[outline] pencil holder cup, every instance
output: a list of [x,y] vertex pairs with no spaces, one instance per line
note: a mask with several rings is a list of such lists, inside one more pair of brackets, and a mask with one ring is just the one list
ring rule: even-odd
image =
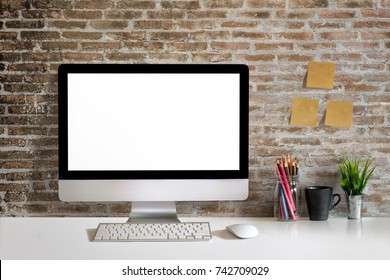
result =
[[274,195],[274,216],[277,220],[282,221],[295,221],[299,219],[300,211],[301,196],[301,192],[298,185],[299,179],[298,175],[296,175],[281,181],[278,178],[276,185]]

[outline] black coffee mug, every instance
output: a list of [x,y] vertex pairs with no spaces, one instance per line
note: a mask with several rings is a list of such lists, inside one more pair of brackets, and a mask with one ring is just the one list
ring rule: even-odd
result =
[[339,194],[333,194],[333,188],[325,186],[312,186],[308,187],[305,187],[305,194],[308,212],[310,220],[319,221],[323,221],[328,219],[329,213],[336,205],[340,202],[341,198]]

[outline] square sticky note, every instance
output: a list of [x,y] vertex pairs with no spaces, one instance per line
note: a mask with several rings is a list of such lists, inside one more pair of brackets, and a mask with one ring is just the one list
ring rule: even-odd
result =
[[307,77],[306,86],[308,88],[329,89],[333,89],[334,77],[335,63],[328,62],[324,62],[312,61],[308,63]]
[[353,107],[353,103],[348,101],[327,100],[327,105],[325,119],[325,125],[331,126],[342,127],[351,127],[352,125]]
[[315,127],[317,125],[318,111],[319,100],[308,99],[302,98],[292,98],[292,109],[291,116],[290,125]]

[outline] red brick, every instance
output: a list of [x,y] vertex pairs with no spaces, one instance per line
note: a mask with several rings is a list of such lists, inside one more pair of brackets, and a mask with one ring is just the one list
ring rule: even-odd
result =
[[278,55],[278,61],[301,61],[305,62],[310,61],[314,59],[314,57],[310,55],[304,55],[292,54],[294,55],[286,54],[281,54],[283,55]]
[[229,39],[230,37],[230,32],[228,31],[217,31],[212,30],[208,31],[204,31],[196,32],[189,33],[191,39],[195,41],[206,41],[208,37],[211,40],[220,40]]
[[390,10],[378,10],[375,9],[371,10],[363,10],[362,12],[362,16],[366,18],[378,18],[389,19],[390,17]]
[[218,8],[242,8],[243,4],[244,4],[244,0],[224,0],[220,1],[210,0],[203,0],[202,2],[203,8],[213,9]]
[[125,41],[130,40],[134,40],[136,41],[145,39],[146,35],[144,31],[139,31],[135,32],[131,31],[133,32],[109,32],[105,35],[111,39],[116,40],[122,41],[123,40]]
[[[0,118],[0,124],[7,125],[5,126],[18,125],[27,125],[28,123],[28,118],[25,116],[8,116]],[[3,113],[4,115],[4,112]]]
[[275,59],[275,55],[271,54],[258,54],[256,55],[237,55],[237,57],[239,60],[250,61],[273,61]]
[[336,44],[332,43],[301,43],[303,44],[297,43],[296,46],[298,49],[309,50],[327,50],[336,48]]
[[389,29],[390,27],[390,23],[387,19],[387,21],[363,21],[355,22],[353,26],[355,28],[372,28],[385,29]]
[[117,42],[82,42],[81,44],[81,48],[84,50],[94,50],[98,51],[101,50],[114,49],[118,49],[120,48],[120,44]]
[[278,18],[289,19],[305,19],[314,18],[316,14],[316,13],[311,11],[299,12],[292,12],[280,11],[276,13],[276,17]]
[[8,193],[10,192],[6,193],[4,197],[4,201],[8,203],[10,202],[14,203],[15,202],[22,202],[26,200],[26,197],[24,193]]
[[59,201],[58,194],[59,193],[53,192],[29,192],[27,195],[28,200],[31,201]]
[[362,125],[371,126],[373,125],[378,126],[383,125],[385,120],[384,116],[354,116],[353,119],[353,123],[357,125]]
[[372,50],[377,50],[379,51],[380,46],[379,42],[372,43],[370,42],[358,42],[350,43],[344,42],[339,44],[341,47],[346,48],[352,50],[361,50],[359,51],[365,50],[370,51],[368,50],[374,51]]
[[4,74],[0,76],[0,82],[5,83],[13,83],[22,82],[23,80],[23,76],[19,74]]
[[346,91],[355,92],[374,92],[379,90],[379,88],[378,86],[362,84],[346,84],[345,87]]
[[100,10],[112,8],[114,7],[114,5],[113,1],[99,0],[90,1],[88,0],[77,0],[76,2],[75,0],[74,7],[76,9],[81,9],[96,10]]
[[[306,138],[283,138],[280,140],[283,144],[288,145],[303,145],[316,146],[321,145],[321,143],[320,139],[314,138],[308,138],[304,137]],[[335,159],[334,159],[329,163],[330,162],[326,162],[325,166],[326,165],[334,164],[335,163]],[[328,159],[325,160],[328,161]],[[323,165],[323,160],[322,163]]]
[[51,211],[55,211],[59,213],[90,213],[90,205],[81,203],[61,203],[57,204],[53,203],[50,203],[51,209],[52,207]]
[[374,6],[373,0],[348,0],[344,1],[337,1],[336,3],[336,7],[339,8],[373,8]]
[[25,96],[23,95],[0,95],[0,104],[16,104],[25,103]]
[[169,1],[163,0],[161,3],[161,7],[165,9],[196,9],[200,8],[199,3],[199,1],[195,0],[194,2],[193,0]]
[[[5,84],[4,87],[4,91],[12,93],[27,92],[29,93],[34,92],[38,92],[42,91],[45,87],[44,85],[36,84]],[[9,108],[9,109],[13,109],[16,107],[11,107],[13,108]]]
[[33,177],[32,172],[10,172],[12,173],[7,173],[5,177],[7,181],[27,181],[33,180]]
[[228,22],[223,22],[221,25],[221,27],[226,28],[255,28],[260,24],[257,22],[253,22],[235,21],[226,21]]
[[61,58],[61,54],[52,52],[53,53],[23,53],[22,56],[23,61],[40,61],[38,62],[47,61],[59,61]]
[[15,71],[34,72],[47,72],[46,65],[42,63],[33,63],[35,64],[27,63],[13,63],[13,64],[8,66],[8,69],[11,71]]
[[217,50],[244,50],[249,49],[250,45],[249,43],[245,42],[214,42],[212,43],[211,44],[211,48]]
[[211,11],[195,10],[197,11],[192,11],[186,15],[190,19],[210,19],[223,18],[227,18],[227,11],[221,10],[209,10]]
[[42,103],[52,103],[57,104],[57,95],[55,94],[35,94],[33,95],[26,95],[26,101],[31,104]]
[[352,11],[342,11],[332,10],[330,11],[323,11],[319,12],[319,18],[334,19],[344,19],[355,18],[356,16],[356,12]]
[[293,0],[289,1],[289,8],[324,8],[328,7],[328,0]]
[[38,214],[43,213],[48,213],[49,209],[48,210],[48,205],[40,204],[25,204],[23,207],[23,209],[29,213],[34,213]]
[[133,23],[135,29],[145,30],[146,29],[151,29],[168,30],[173,29],[175,25],[174,24],[173,22],[169,21],[168,21],[149,20],[145,21],[136,21]]
[[159,60],[160,61],[170,63],[183,63],[187,61],[188,60],[188,56],[187,54],[175,53],[150,53],[149,56],[150,58]]
[[44,21],[22,21],[19,20],[15,21],[7,21],[5,24],[6,28],[15,29],[39,29],[44,27],[45,25]]
[[47,112],[47,106],[41,105],[34,106],[30,105],[22,106],[18,105],[8,106],[8,112],[11,114],[46,114]]
[[157,6],[156,5],[155,1],[149,0],[144,1],[140,0],[122,0],[117,3],[117,8],[122,9],[143,9],[141,10],[149,9],[153,9]]
[[254,19],[266,19],[270,18],[271,14],[269,11],[253,11],[249,12],[241,12],[237,13],[237,17],[239,18]]
[[29,116],[28,121],[28,122],[30,125],[41,126],[48,125],[48,126],[52,125],[56,125],[58,123],[58,119],[57,116],[44,116],[40,115],[36,116],[37,115],[35,115]]
[[0,143],[2,147],[25,147],[27,142],[26,139],[20,138],[0,138]]
[[18,35],[18,33],[16,32],[0,32],[0,40],[11,40],[13,41],[17,39]]
[[28,8],[30,8],[30,4],[24,0],[2,0],[0,7],[3,10],[18,10],[26,8],[26,4]]
[[333,22],[327,21],[329,22],[310,22],[309,24],[310,28],[315,29],[319,29],[321,28],[326,29],[330,29],[341,30],[346,29],[346,23],[344,22]]
[[70,19],[100,19],[104,16],[103,15],[102,11],[90,10],[66,10],[68,11],[64,11],[64,17]]
[[0,151],[0,158],[3,160],[7,160],[11,161],[14,160],[29,159],[29,160],[34,158],[34,155],[32,151],[16,151],[10,150],[12,151]]
[[44,50],[77,50],[78,46],[77,42],[61,42],[57,41],[59,42],[42,42],[41,44],[41,48]]
[[380,32],[372,31],[370,32],[361,32],[361,36],[363,40],[376,40],[389,39],[390,37],[390,32]]
[[189,37],[189,33],[185,32],[150,32],[151,39],[154,40],[162,40],[175,41],[179,40],[180,41],[184,40]]
[[255,46],[256,50],[293,50],[293,43],[256,43]]
[[146,58],[146,54],[138,53],[110,53],[106,55],[107,59],[114,61],[142,61]]
[[22,10],[21,13],[22,17],[29,19],[32,18],[32,19],[39,18],[46,19],[50,18],[51,19],[57,19],[61,17],[61,11],[59,10]]
[[83,61],[87,62],[94,61],[101,61],[103,60],[103,56],[102,54],[94,53],[68,53],[64,54],[64,59],[71,61]]
[[32,139],[31,140],[31,146],[45,148],[53,147],[57,147],[58,143],[57,139],[56,138],[48,137],[38,137],[40,138]]
[[0,10],[0,19],[12,19],[19,18],[19,14],[17,10]]
[[57,75],[53,74],[45,73],[35,73],[33,74],[25,75],[24,77],[24,81],[27,83],[53,83],[57,82],[58,78]]
[[102,20],[100,21],[93,21],[91,22],[91,26],[96,29],[124,29],[128,27],[128,22],[126,21]]
[[[116,10],[112,11],[106,11],[105,14],[106,19],[123,19],[127,20],[132,19],[137,19],[142,17],[142,13],[141,11],[123,10],[117,11],[119,10]],[[171,17],[166,17],[169,18]]]
[[88,32],[70,31],[65,31],[63,32],[62,33],[62,37],[67,38],[65,39],[80,40],[97,40],[101,38],[102,36],[102,34],[98,32]]
[[206,30],[215,28],[216,23],[213,21],[204,20],[200,21],[196,20],[186,20],[184,21],[180,21],[178,24],[178,28],[180,29],[195,30],[193,29],[200,30]]
[[232,54],[230,53],[205,53],[197,54],[199,53],[196,53],[192,54],[192,60],[197,63],[205,63],[214,62],[212,63],[220,62],[224,62],[231,61],[232,59]]
[[32,42],[25,41],[25,42],[16,41],[5,44],[0,45],[0,51],[16,51],[29,50],[29,51],[33,50],[36,46],[36,44]]
[[334,53],[329,53],[331,54],[326,53],[321,55],[322,59],[336,61],[361,61],[361,53],[338,53],[340,54]]
[[272,38],[272,34],[271,33],[259,32],[255,32],[239,31],[235,31],[231,34],[233,34],[233,38],[238,38],[255,39],[270,39]]
[[40,40],[59,39],[60,37],[60,33],[56,31],[21,31],[21,37],[22,39],[31,40]]
[[51,1],[43,0],[36,0],[32,3],[35,9],[71,9],[73,4],[73,3],[69,1],[57,0],[49,0]]
[[286,8],[287,2],[286,0],[264,0],[260,1],[256,0],[248,0],[247,3],[248,7],[251,8]]
[[389,137],[390,135],[390,127],[388,126],[384,127],[370,127],[368,128],[370,136],[377,136],[381,137],[385,136]]
[[381,0],[380,2],[380,6],[384,8],[389,7],[390,7],[390,1],[388,0]]
[[310,32],[290,32],[286,33],[276,33],[273,35],[277,38],[281,38],[291,40],[309,40],[314,38],[314,34]]
[[71,29],[82,29],[86,27],[87,23],[88,22],[82,21],[52,21],[47,23],[48,27],[58,28],[62,30]]
[[154,51],[163,50],[164,48],[164,43],[160,42],[151,42],[133,41],[128,41],[130,42],[125,42],[124,45],[126,47],[130,50],[135,51],[135,50],[139,51],[143,51],[147,50],[150,51]]

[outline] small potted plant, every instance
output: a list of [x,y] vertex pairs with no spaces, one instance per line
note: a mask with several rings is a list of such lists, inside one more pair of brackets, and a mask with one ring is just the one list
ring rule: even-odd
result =
[[347,202],[348,212],[348,219],[361,219],[361,211],[363,204],[363,199],[364,195],[363,192],[372,174],[375,169],[375,166],[370,168],[372,161],[371,159],[364,160],[360,160],[356,158],[351,159],[347,157],[344,157],[341,162],[338,166],[341,173],[341,181],[339,184],[345,193]]

